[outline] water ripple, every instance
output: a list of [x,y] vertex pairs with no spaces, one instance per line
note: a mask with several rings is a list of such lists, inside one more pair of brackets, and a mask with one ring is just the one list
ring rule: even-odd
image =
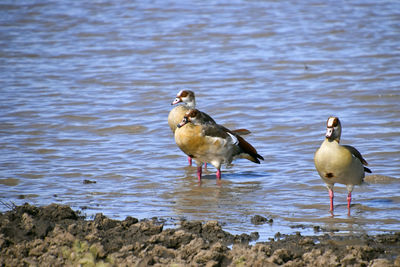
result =
[[[41,205],[58,202],[82,209],[90,216],[100,211],[115,218],[123,218],[129,215],[141,218],[156,216],[176,219],[218,219],[230,232],[260,232],[262,241],[273,236],[275,232],[292,233],[300,229],[303,234],[313,234],[315,224],[328,231],[339,229],[340,233],[394,231],[400,227],[398,188],[400,165],[399,52],[398,3],[393,1],[353,1],[349,3],[316,1],[287,3],[278,1],[224,1],[207,5],[194,1],[115,2],[106,0],[94,4],[83,2],[7,1],[0,4],[0,77],[1,85],[0,112],[0,195],[6,200],[21,204],[27,201]],[[202,184],[197,183],[195,167],[188,167],[186,158],[176,145],[166,119],[176,93],[185,87],[194,90],[197,96],[197,106],[231,129],[244,127],[252,132],[245,137],[266,159],[260,166],[244,160],[237,160],[232,167],[223,168],[223,180],[219,186],[215,180],[215,168],[209,166]],[[364,155],[374,173],[366,177],[369,185],[355,188],[352,217],[347,217],[345,187],[335,186],[337,206],[334,217],[330,217],[328,192],[314,169],[313,154],[322,141],[327,116],[338,115],[343,123],[342,143],[355,145]],[[255,226],[249,221],[256,214],[274,218],[274,224],[267,226]],[[84,184],[85,178],[97,183]]]

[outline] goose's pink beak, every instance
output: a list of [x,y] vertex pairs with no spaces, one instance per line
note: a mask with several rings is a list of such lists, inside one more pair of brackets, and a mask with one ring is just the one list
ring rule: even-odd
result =
[[183,127],[184,125],[188,123],[188,118],[186,117],[182,118],[184,119],[176,126],[179,128]]
[[335,128],[330,128],[328,127],[325,135],[328,139],[329,138],[332,136],[334,129]]
[[172,105],[174,105],[183,101],[178,97],[176,98],[175,99],[171,104]]

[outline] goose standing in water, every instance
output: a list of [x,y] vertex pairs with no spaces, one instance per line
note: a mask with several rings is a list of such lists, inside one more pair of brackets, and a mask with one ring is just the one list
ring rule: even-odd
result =
[[[195,93],[190,90],[180,90],[171,105],[175,105],[181,103],[181,105],[178,105],[171,110],[168,116],[168,123],[170,128],[173,133],[175,133],[177,126],[182,120],[187,111],[196,107]],[[216,124],[213,118],[206,113],[202,112],[202,120],[207,123]],[[232,131],[241,135],[245,135],[250,133],[250,131],[246,129],[238,129]],[[188,155],[188,160],[190,167],[192,164],[192,158]],[[206,162],[205,165],[206,167]]]
[[178,127],[175,132],[175,140],[180,149],[189,156],[196,160],[197,167],[197,172],[198,180],[201,181],[202,169],[202,165],[207,162],[211,163],[217,170],[216,176],[219,181],[221,178],[221,167],[222,163],[229,164],[236,158],[244,158],[256,163],[260,163],[259,159],[264,160],[263,157],[258,154],[255,148],[236,133],[228,129],[221,125],[207,122],[202,112],[196,109],[190,109],[185,115],[182,121],[176,126]]
[[341,124],[338,117],[329,117],[327,123],[327,129],[325,139],[318,150],[315,152],[314,159],[315,166],[320,176],[325,183],[329,191],[330,201],[330,211],[333,212],[333,200],[334,196],[333,189],[335,183],[338,183],[346,185],[348,193],[347,201],[348,203],[348,214],[350,214],[351,195],[354,185],[359,185],[362,183],[365,176],[365,172],[371,173],[370,169],[363,165],[369,165],[357,149],[348,145],[339,145],[341,134]]
[[[182,103],[182,105],[179,105],[173,108],[170,112],[168,116],[168,123],[173,133],[175,133],[177,126],[182,120],[185,114],[189,109],[193,109],[196,107],[195,94],[193,91],[189,90],[180,90],[171,105],[175,105],[179,103]],[[208,114],[204,113],[204,119],[211,123],[216,123]],[[190,166],[192,165],[192,159],[189,155],[188,157],[188,161]]]

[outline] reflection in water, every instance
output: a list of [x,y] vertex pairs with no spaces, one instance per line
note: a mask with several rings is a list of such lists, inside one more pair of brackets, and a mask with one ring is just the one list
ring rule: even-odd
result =
[[[0,9],[0,58],[1,62],[0,135],[0,200],[43,205],[55,202],[81,209],[90,216],[98,212],[120,219],[129,215],[141,218],[157,216],[175,221],[182,217],[190,219],[219,220],[227,230],[238,233],[260,231],[261,240],[273,236],[275,232],[313,234],[315,225],[327,231],[353,232],[396,231],[400,226],[399,203],[400,143],[399,42],[397,11],[400,7],[396,1],[307,2],[261,1],[227,1],[204,5],[200,2],[167,1],[115,2],[105,0],[104,5],[89,5],[81,1],[66,4],[62,1],[5,1]],[[237,159],[231,168],[224,168],[221,184],[216,183],[214,167],[210,166],[200,186],[197,182],[195,167],[187,167],[185,157],[176,145],[167,124],[170,103],[178,91],[187,88],[195,91],[198,106],[227,128],[246,128],[252,132],[246,138],[266,160],[259,165]],[[313,154],[322,142],[326,118],[332,115],[340,117],[344,128],[343,140],[357,147],[370,165],[374,175],[365,177],[369,185],[354,188],[351,218],[346,213],[346,189],[335,185],[335,217],[330,217],[328,192],[313,166]],[[274,219],[272,224],[254,225],[249,221],[256,214]],[[97,183],[84,184],[86,179]]]
[[173,199],[174,203],[173,210],[177,215],[186,219],[201,220],[217,220],[228,224],[235,223],[238,219],[250,228],[254,228],[250,223],[250,218],[252,211],[248,208],[256,204],[254,196],[259,196],[262,189],[262,182],[253,179],[258,174],[250,172],[228,173],[224,173],[224,177],[219,183],[213,174],[205,174],[200,184],[197,180],[194,167],[185,167],[185,177],[179,183],[175,183],[175,187],[172,191],[161,196],[166,199]]
[[[176,205],[174,208],[178,214],[188,214],[198,219],[201,218],[208,213],[214,214],[214,219],[218,220],[221,217],[226,217],[227,213],[242,212],[247,212],[244,210],[240,210],[239,206],[251,205],[252,203],[250,196],[259,194],[256,192],[262,189],[261,183],[257,181],[253,181],[232,183],[229,179],[229,175],[226,175],[226,178],[218,182],[214,175],[206,175],[200,184],[192,177],[194,176],[190,174],[183,179],[185,179],[184,183],[179,183],[175,185],[179,186],[173,191],[173,195],[176,199]],[[235,209],[231,206],[235,204]]]

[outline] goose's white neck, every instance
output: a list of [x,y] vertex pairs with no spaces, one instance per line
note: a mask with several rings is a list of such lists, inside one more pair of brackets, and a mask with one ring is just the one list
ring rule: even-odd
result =
[[194,99],[188,102],[186,102],[186,106],[191,109],[195,109],[196,105],[196,103]]

